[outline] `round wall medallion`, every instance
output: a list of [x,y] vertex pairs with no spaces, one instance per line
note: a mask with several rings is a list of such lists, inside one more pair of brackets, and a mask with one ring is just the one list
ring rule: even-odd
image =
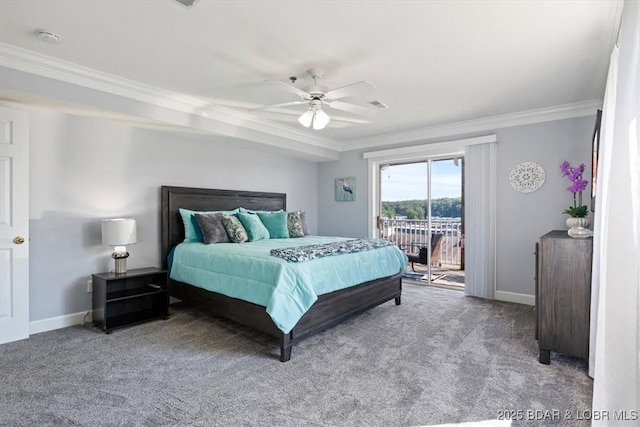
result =
[[513,189],[523,193],[529,193],[538,190],[543,184],[545,180],[545,171],[540,165],[534,162],[522,162],[513,167],[508,178]]

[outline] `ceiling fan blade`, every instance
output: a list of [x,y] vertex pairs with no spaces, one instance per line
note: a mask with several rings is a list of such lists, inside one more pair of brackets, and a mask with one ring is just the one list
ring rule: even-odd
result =
[[277,104],[263,106],[250,108],[247,110],[254,111],[263,110],[289,106],[296,105],[305,104],[309,101],[303,100],[298,100],[300,101],[295,101]]
[[267,82],[277,85],[284,89],[301,97],[306,100],[310,99],[310,94],[302,90],[281,81],[273,80],[267,80]]
[[335,100],[354,95],[361,96],[374,96],[376,92],[376,88],[372,84],[364,80],[354,83],[338,88],[334,89],[330,91],[325,94],[325,98],[329,100]]
[[327,105],[332,108],[345,111],[364,116],[369,116],[373,114],[374,110],[371,108],[364,107],[353,104],[340,101],[323,102]]
[[331,118],[332,122],[339,122],[347,124],[364,124],[371,123],[371,120],[363,119],[359,119],[342,117],[338,117],[334,115]]

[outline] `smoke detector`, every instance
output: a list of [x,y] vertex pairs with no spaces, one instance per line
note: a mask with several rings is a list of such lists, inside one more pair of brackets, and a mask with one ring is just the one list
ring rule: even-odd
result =
[[180,3],[184,6],[188,8],[190,8],[194,6],[199,0],[175,0]]
[[36,33],[37,37],[41,40],[48,43],[55,44],[60,42],[62,38],[60,34],[54,32],[41,30],[37,30]]

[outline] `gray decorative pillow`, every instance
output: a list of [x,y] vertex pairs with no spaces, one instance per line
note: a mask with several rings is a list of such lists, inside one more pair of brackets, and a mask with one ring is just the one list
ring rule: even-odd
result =
[[295,211],[293,212],[288,212],[287,219],[287,224],[290,238],[304,237],[304,233],[300,216],[300,211]]
[[226,243],[230,243],[231,241],[222,222],[223,214],[204,214],[196,213],[195,217],[200,228],[203,237],[203,241],[205,244]]
[[242,224],[238,218],[234,216],[224,215],[222,219],[222,222],[230,239],[234,243],[243,243],[248,241],[248,236],[246,231]]
[[306,212],[304,211],[299,211],[301,221],[303,232],[305,236],[310,234],[309,228],[306,219]]

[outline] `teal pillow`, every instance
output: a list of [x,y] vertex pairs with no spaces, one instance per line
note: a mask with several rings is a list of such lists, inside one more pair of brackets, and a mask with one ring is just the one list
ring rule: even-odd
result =
[[245,229],[247,233],[249,241],[254,241],[266,239],[270,239],[270,234],[268,230],[264,225],[258,215],[240,212],[234,214],[240,221]]
[[195,211],[187,209],[179,208],[180,215],[181,215],[184,226],[185,234],[184,242],[204,242],[203,236],[196,218],[194,213],[207,214],[214,214],[218,213],[227,214],[233,214],[239,211],[235,209],[231,211]]
[[275,211],[271,212],[265,211],[258,211],[257,214],[259,218],[268,231],[271,239],[282,238],[289,238],[289,233],[287,223],[287,212],[280,210],[282,211]]

